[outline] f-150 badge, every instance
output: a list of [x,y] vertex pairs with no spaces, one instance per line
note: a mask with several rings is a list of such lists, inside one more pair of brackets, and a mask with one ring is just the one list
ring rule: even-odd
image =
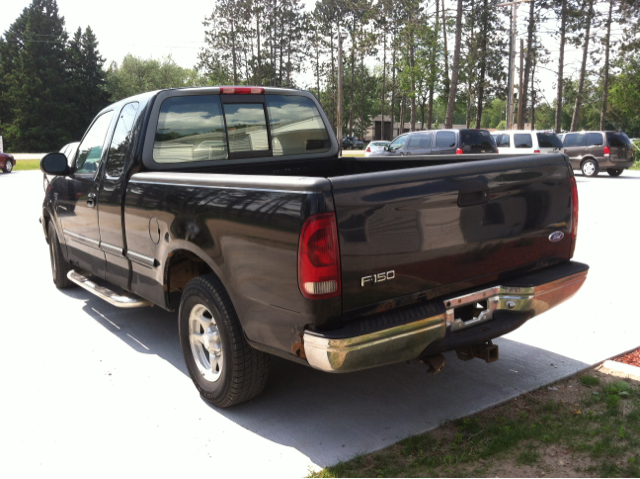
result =
[[395,270],[390,270],[392,271],[383,272],[371,275],[365,276],[361,278],[361,286],[364,287],[368,283],[377,283],[394,279],[395,277]]
[[548,238],[550,242],[556,243],[557,242],[561,241],[564,237],[564,233],[561,231],[556,231],[552,233],[551,233]]

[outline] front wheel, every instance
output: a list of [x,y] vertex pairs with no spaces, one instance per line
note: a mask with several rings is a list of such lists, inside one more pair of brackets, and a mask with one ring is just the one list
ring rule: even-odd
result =
[[269,364],[269,355],[254,349],[247,343],[235,310],[227,293],[220,281],[214,274],[195,277],[187,285],[182,296],[179,312],[179,330],[182,349],[188,371],[196,387],[204,399],[218,407],[229,407],[252,399],[264,389],[268,378]]
[[588,159],[590,160],[585,160],[582,164],[581,169],[583,174],[588,177],[592,177],[597,176],[599,168],[598,169],[598,164],[594,160]]
[[60,289],[65,289],[70,287],[74,284],[68,279],[67,275],[71,268],[69,264],[64,259],[55,228],[51,219],[48,224],[48,229],[49,247],[52,277],[55,286]]
[[11,160],[5,160],[5,164],[3,168],[3,172],[6,173],[11,173],[13,169],[13,164]]
[[622,174],[624,170],[622,169],[617,169],[609,168],[606,170],[609,175],[613,177],[617,177],[621,175]]

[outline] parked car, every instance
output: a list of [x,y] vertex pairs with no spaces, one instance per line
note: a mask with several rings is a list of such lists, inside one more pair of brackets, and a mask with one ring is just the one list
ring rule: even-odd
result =
[[342,143],[342,148],[345,149],[363,149],[364,147],[364,142],[361,140],[355,137],[351,136],[347,136],[343,138]]
[[373,141],[368,144],[365,150],[365,157],[370,156],[374,156],[378,153],[383,150],[386,145],[390,144],[390,141],[382,140]]
[[[493,155],[471,155],[440,164],[432,158],[414,158],[410,167],[403,161],[371,161],[339,157],[339,141],[313,93],[280,88],[243,86],[159,90],[124,99],[102,110],[86,131],[71,168],[62,152],[50,153],[41,160],[42,171],[59,176],[45,192],[40,219],[49,249],[53,284],[60,289],[76,284],[118,308],[156,306],[177,313],[178,334],[188,372],[203,398],[223,408],[253,399],[266,385],[271,354],[330,373],[344,373],[415,359],[443,361],[442,352],[456,350],[462,359],[498,360],[498,346],[490,342],[573,296],[587,278],[588,266],[572,260],[577,239],[578,193],[573,171],[563,154],[518,156],[506,161]],[[488,133],[472,131],[480,140],[463,145],[494,144]]]
[[[73,142],[63,146],[60,150],[60,153],[64,153],[67,158],[69,166],[73,165],[73,162],[80,142]],[[43,188],[45,192],[50,183],[55,177],[54,175],[49,175],[43,172]]]
[[581,170],[584,175],[589,177],[596,176],[601,169],[605,169],[610,176],[615,177],[620,176],[624,170],[634,165],[634,148],[630,140],[624,132],[610,131],[582,131],[584,132],[566,133],[563,140],[564,152],[568,155],[573,168]]
[[562,152],[563,144],[554,131],[540,130],[505,130],[507,131],[495,132],[492,135],[496,142],[500,154],[523,154],[546,153],[553,153]]
[[0,153],[0,167],[4,173],[11,173],[16,163],[15,159],[12,155],[5,153]]
[[407,133],[399,136],[381,151],[369,156],[400,156],[423,155],[463,154],[474,153],[499,153],[495,142],[488,130],[461,129],[459,130],[426,130]]

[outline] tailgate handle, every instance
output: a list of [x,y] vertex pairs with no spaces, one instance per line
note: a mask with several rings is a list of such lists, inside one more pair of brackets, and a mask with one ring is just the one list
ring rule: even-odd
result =
[[481,181],[471,181],[464,183],[460,186],[458,196],[457,203],[459,207],[463,207],[484,204],[489,202],[490,198],[490,190],[487,184]]

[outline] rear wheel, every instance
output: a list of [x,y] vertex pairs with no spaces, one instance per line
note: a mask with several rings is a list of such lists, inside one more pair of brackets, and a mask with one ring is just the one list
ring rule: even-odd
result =
[[55,228],[50,220],[48,225],[49,246],[52,276],[53,281],[56,287],[60,289],[65,289],[70,287],[74,284],[68,279],[67,275],[71,268],[69,264],[64,259]]
[[597,162],[593,160],[589,159],[587,160],[586,160],[582,163],[581,168],[583,174],[588,177],[592,177],[597,175],[599,170]]
[[622,174],[624,170],[622,169],[617,169],[609,168],[606,170],[609,175],[613,177],[617,177],[621,175]]
[[179,313],[179,328],[181,345],[187,368],[196,387],[204,399],[219,407],[229,407],[252,399],[264,389],[268,378],[269,364],[269,356],[253,348],[247,343],[235,310],[227,293],[220,281],[214,274],[193,278],[187,285],[182,296]]
[[12,161],[7,159],[6,161],[5,159],[5,164],[3,168],[3,172],[6,173],[11,173],[13,169],[13,165]]

